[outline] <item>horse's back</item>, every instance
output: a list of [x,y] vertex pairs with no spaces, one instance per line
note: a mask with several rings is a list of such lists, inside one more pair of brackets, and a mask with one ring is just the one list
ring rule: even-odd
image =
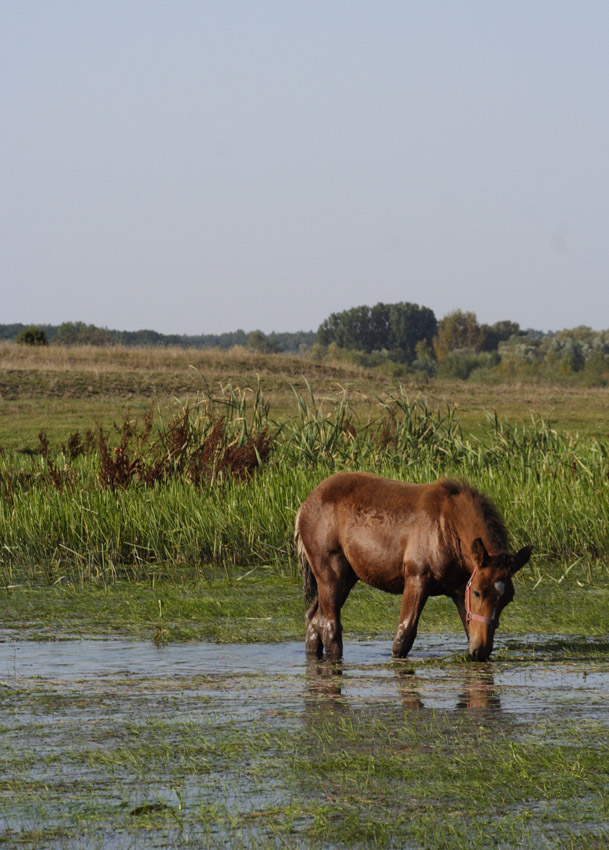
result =
[[408,514],[419,509],[437,486],[436,484],[413,484],[385,478],[372,473],[352,472],[338,472],[326,478],[312,490],[302,506],[308,513],[316,514],[322,511],[331,511],[336,508],[342,511],[356,511],[360,513],[367,509],[386,512],[388,516],[392,514]]
[[428,529],[437,485],[429,484],[419,485],[400,482],[369,473],[341,472],[324,479],[309,495],[300,508],[297,521],[297,533],[302,539],[307,550],[325,551],[342,550],[357,571],[357,564],[373,559],[385,561],[392,570],[401,562],[409,539],[413,537],[418,527]]

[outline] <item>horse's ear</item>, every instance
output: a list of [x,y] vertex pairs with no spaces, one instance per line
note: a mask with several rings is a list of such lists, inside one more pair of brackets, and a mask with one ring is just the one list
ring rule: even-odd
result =
[[533,547],[530,545],[519,550],[515,555],[513,564],[511,568],[511,574],[513,575],[521,569],[529,561]]
[[471,545],[471,550],[473,558],[478,568],[482,568],[486,563],[489,557],[487,551],[481,538],[476,538]]

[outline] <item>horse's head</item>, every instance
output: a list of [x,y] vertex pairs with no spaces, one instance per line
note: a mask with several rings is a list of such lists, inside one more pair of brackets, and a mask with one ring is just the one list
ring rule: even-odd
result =
[[469,642],[469,655],[473,660],[486,661],[492,652],[494,635],[501,612],[512,600],[514,595],[512,576],[528,562],[532,551],[532,546],[527,546],[514,553],[508,551],[488,552],[481,539],[477,538],[472,542],[471,550],[474,569],[466,587],[465,598],[466,625]]

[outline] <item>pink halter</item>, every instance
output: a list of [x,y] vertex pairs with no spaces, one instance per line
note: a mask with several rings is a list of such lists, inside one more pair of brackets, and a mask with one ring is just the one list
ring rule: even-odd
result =
[[495,616],[495,609],[493,609],[492,615],[490,618],[479,615],[472,612],[470,599],[471,593],[471,585],[476,571],[475,569],[466,585],[465,596],[466,623],[468,623],[472,620],[484,623],[488,625],[493,625],[495,628],[498,624],[498,621]]

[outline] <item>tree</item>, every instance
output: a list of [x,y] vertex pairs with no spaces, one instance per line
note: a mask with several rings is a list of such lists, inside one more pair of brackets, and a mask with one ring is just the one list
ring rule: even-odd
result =
[[401,302],[389,306],[389,351],[399,351],[399,360],[411,364],[417,357],[417,345],[424,342],[429,349],[438,328],[438,323],[434,313],[430,308],[422,307],[415,304]]
[[441,362],[447,358],[452,351],[463,349],[468,349],[475,352],[480,351],[481,341],[481,330],[478,324],[475,313],[456,310],[446,315],[438,324],[438,331],[433,341],[434,348],[438,361]]
[[44,330],[36,326],[32,326],[23,330],[16,336],[15,341],[19,344],[34,346],[43,346],[48,345],[48,340]]
[[254,351],[264,353],[277,353],[278,349],[277,342],[271,337],[267,337],[261,330],[255,330],[250,333],[247,340],[247,348]]
[[411,363],[416,357],[416,347],[418,342],[425,341],[430,344],[437,330],[437,321],[432,310],[415,304],[400,302],[393,304],[379,303],[372,307],[364,306],[355,307],[340,313],[332,313],[320,326],[317,333],[317,343],[327,346],[333,343],[342,349],[363,351],[367,353],[386,350],[395,361]]
[[507,320],[503,320],[490,325],[484,324],[480,326],[480,351],[496,351],[500,343],[506,341],[511,337],[521,335],[520,324]]
[[59,344],[68,345],[106,345],[112,343],[112,335],[110,331],[106,329],[100,328],[92,324],[87,324],[80,322],[66,322],[60,325],[57,331],[56,340]]

